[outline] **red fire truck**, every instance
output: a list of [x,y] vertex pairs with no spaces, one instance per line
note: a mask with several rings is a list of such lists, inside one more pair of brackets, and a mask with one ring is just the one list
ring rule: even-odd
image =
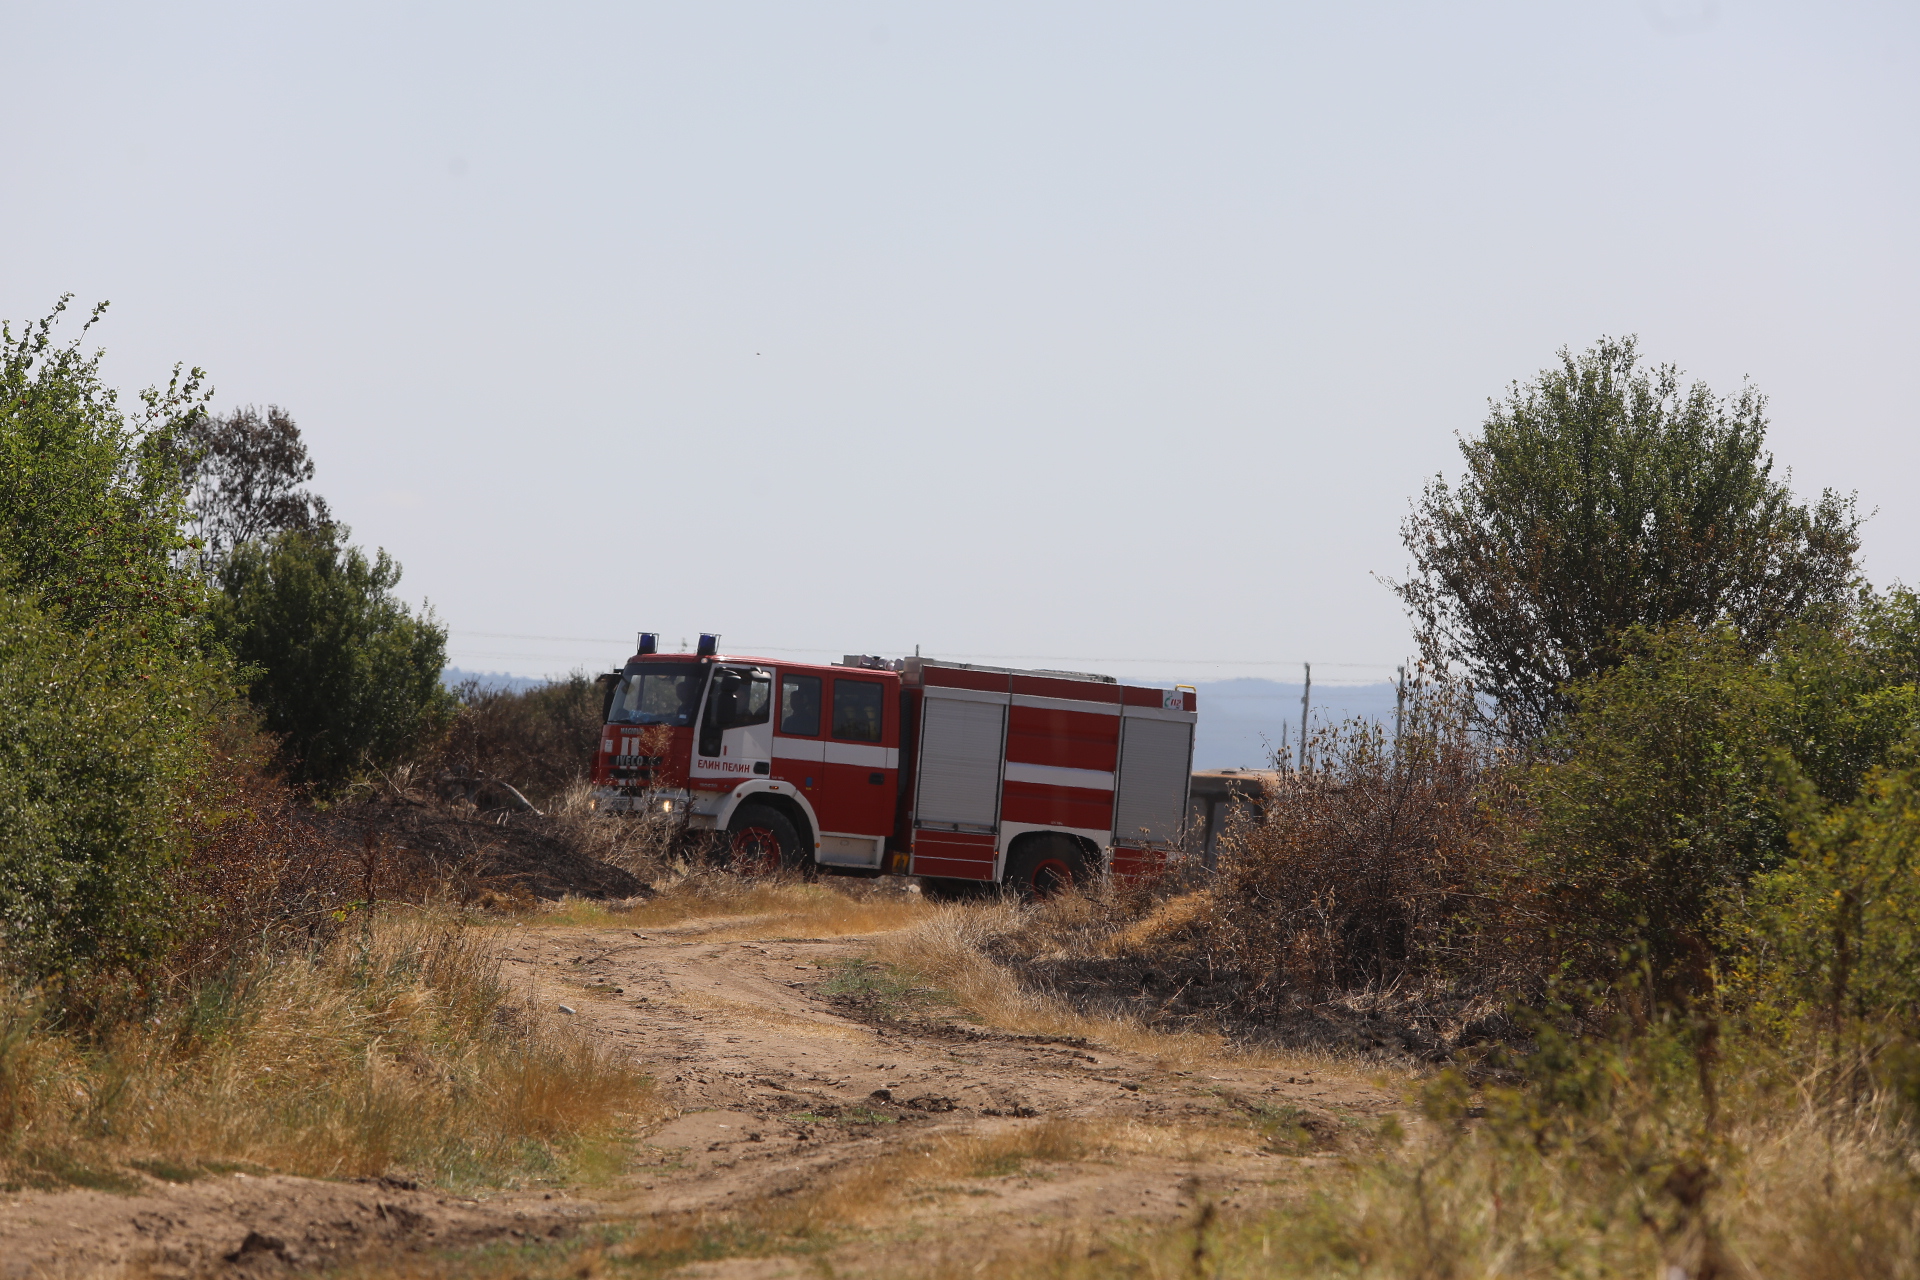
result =
[[643,632],[635,656],[608,677],[605,727],[592,779],[601,810],[684,815],[688,829],[721,857],[745,868],[778,866],[851,875],[913,874],[928,892],[953,896],[994,883],[1041,895],[1108,871],[1131,878],[1155,870],[1183,833],[1197,708],[1194,690],[1130,687],[1104,676],[1052,671],[1023,671],[926,659],[850,656],[836,665],[719,654],[717,636],[703,635],[694,654],[659,654],[656,635]]

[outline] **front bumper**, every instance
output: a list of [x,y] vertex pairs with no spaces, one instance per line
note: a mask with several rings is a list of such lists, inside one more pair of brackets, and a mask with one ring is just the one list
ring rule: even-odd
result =
[[682,790],[649,791],[632,788],[603,788],[595,789],[592,799],[595,811],[605,813],[654,814],[665,816],[677,816],[690,812],[691,802],[688,791]]

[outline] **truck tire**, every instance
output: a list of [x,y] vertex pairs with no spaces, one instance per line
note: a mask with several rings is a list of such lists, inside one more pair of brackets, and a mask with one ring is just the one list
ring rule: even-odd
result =
[[812,861],[791,821],[777,809],[763,804],[745,803],[736,810],[727,827],[727,838],[722,851],[722,860],[729,869],[743,875],[765,875],[788,869],[809,873],[812,869]]
[[1055,834],[1026,841],[1007,861],[1004,883],[1006,888],[1026,899],[1045,899],[1089,881],[1091,874],[1081,845],[1070,837]]

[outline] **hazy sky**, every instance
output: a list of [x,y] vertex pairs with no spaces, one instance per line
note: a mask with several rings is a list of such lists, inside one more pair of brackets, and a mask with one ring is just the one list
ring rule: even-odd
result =
[[0,5],[8,153],[0,168],[0,317],[37,317],[63,292],[114,303],[101,330],[112,378],[131,391],[182,360],[210,370],[220,404],[279,402],[295,413],[319,463],[318,485],[362,542],[390,550],[452,631],[453,662],[534,675],[619,661],[637,629],[722,632],[730,651],[973,655],[1189,680],[1251,675],[1377,678],[1409,648],[1402,613],[1371,574],[1399,572],[1405,504],[1505,386],[1601,334],[1639,333],[1645,350],[1724,390],[1749,377],[1772,397],[1773,449],[1800,489],[1855,488],[1870,509],[1865,562],[1875,581],[1920,579],[1914,374],[1920,342],[1920,6],[1684,0],[1487,4],[769,4]]

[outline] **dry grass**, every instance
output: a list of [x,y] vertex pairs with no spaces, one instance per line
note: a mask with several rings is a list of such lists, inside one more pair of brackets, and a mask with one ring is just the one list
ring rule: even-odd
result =
[[[997,1179],[1027,1179],[1089,1160],[1118,1160],[1130,1157],[1190,1158],[1197,1134],[1185,1126],[1055,1119],[1007,1124],[990,1131],[939,1136],[822,1175],[818,1182],[795,1194],[771,1196],[726,1214],[667,1217],[609,1225],[598,1238],[423,1258],[417,1256],[372,1260],[344,1273],[343,1280],[506,1280],[583,1280],[589,1276],[667,1276],[692,1263],[746,1258],[821,1255],[838,1245],[872,1239],[867,1233],[896,1226],[906,1207],[979,1191]],[[925,1255],[907,1258],[887,1249],[892,1261],[879,1275],[922,1275]],[[820,1257],[821,1274],[839,1274],[839,1268]]]
[[[904,969],[951,996],[956,1004],[987,1025],[1019,1033],[1079,1037],[1150,1056],[1165,1067],[1188,1067],[1218,1060],[1250,1066],[1319,1068],[1352,1063],[1320,1051],[1282,1051],[1233,1045],[1224,1034],[1156,1029],[1137,1018],[1086,1012],[1025,982],[1014,969],[995,960],[991,954],[1003,939],[1035,928],[1034,910],[1009,899],[996,902],[952,905],[932,909],[913,924],[877,939],[871,955],[875,961]],[[1111,933],[1094,903],[1066,898],[1046,906],[1042,924],[1056,952],[1100,953]]]
[[909,926],[936,910],[916,894],[904,892],[896,885],[851,879],[832,879],[809,885],[795,878],[747,878],[721,871],[704,869],[682,873],[667,881],[655,897],[622,902],[606,902],[569,898],[519,917],[526,925],[697,930],[700,936],[717,940],[766,936],[843,937],[883,933]]
[[647,1105],[651,1083],[582,1038],[513,998],[486,943],[449,917],[409,914],[384,920],[368,934],[352,930],[319,951],[261,955],[193,988],[182,1001],[89,1041],[49,1031],[32,1001],[15,995],[0,1013],[0,1177],[12,1184],[113,1184],[128,1167],[194,1172],[233,1164],[326,1178],[398,1172],[450,1185],[566,1177],[600,1161],[600,1147],[620,1140],[624,1123]]
[[853,1226],[871,1225],[898,1215],[903,1201],[951,1192],[955,1180],[1005,1177],[1039,1165],[1074,1163],[1097,1154],[1119,1154],[1118,1127],[1104,1123],[1054,1119],[1004,1126],[994,1131],[947,1135],[867,1160],[798,1194],[763,1203],[751,1210],[753,1225],[768,1235],[805,1238]]
[[1817,1101],[1817,1090],[1788,1087],[1783,1097],[1763,1067],[1731,1083],[1740,1118],[1710,1137],[1693,1102],[1631,1086],[1615,1104],[1576,1118],[1519,1107],[1481,1123],[1437,1125],[1418,1140],[1347,1166],[1321,1168],[1309,1193],[1278,1211],[1231,1215],[1201,1202],[1190,1222],[1017,1244],[987,1256],[935,1260],[890,1274],[935,1279],[986,1274],[1018,1280],[1183,1276],[1238,1277],[1496,1277],[1530,1280],[1569,1276],[1808,1280],[1907,1280],[1920,1275],[1920,1203],[1908,1107],[1892,1097],[1869,1098],[1840,1112]]

